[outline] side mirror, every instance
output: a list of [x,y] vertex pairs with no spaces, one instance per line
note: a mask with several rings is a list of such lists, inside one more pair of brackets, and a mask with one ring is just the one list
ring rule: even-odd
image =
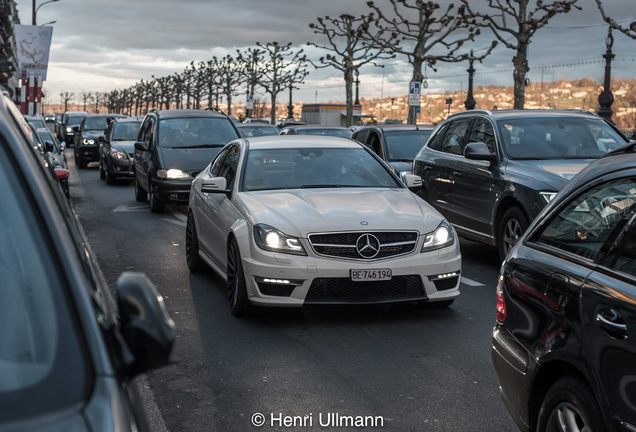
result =
[[72,128],[73,132],[77,133],[79,131],[80,127],[78,126],[73,126]]
[[496,161],[497,157],[496,153],[491,153],[486,144],[482,142],[473,142],[466,145],[464,149],[464,155],[467,159],[476,160],[481,160]]
[[231,192],[226,189],[227,185],[227,181],[225,177],[214,177],[214,178],[203,181],[201,187],[201,191],[205,193],[223,193],[228,194]]
[[407,187],[407,188],[413,192],[415,192],[420,189],[421,189],[422,185],[422,178],[417,175],[409,173],[404,172],[400,175],[403,182]]
[[100,135],[98,138],[98,142],[102,143],[106,143],[107,142],[105,137],[104,135]]
[[147,142],[141,141],[136,141],[134,145],[135,150],[144,151],[148,151],[149,147]]
[[175,339],[175,324],[166,311],[163,299],[152,282],[145,274],[134,272],[124,272],[117,281],[118,303],[121,329],[123,337],[134,356],[134,360],[127,371],[131,377],[149,370],[163,366],[169,363],[169,358]]
[[44,147],[47,152],[53,152],[55,147],[54,148],[54,144],[50,141],[45,141],[44,146]]

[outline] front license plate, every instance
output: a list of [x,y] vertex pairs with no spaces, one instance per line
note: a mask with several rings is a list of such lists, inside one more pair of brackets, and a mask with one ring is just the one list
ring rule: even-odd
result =
[[360,270],[350,269],[350,276],[352,281],[379,281],[390,280],[392,277],[392,273],[391,269],[385,268],[387,269],[376,269]]

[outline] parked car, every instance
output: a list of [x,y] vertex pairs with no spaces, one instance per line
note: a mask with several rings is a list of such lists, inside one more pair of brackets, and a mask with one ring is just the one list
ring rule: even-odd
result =
[[521,431],[592,431],[617,432],[636,430],[636,141],[613,151],[593,162],[570,181],[536,219],[510,252],[503,264],[497,288],[497,320],[492,339],[492,358],[505,405]]
[[455,234],[451,226],[439,213],[408,189],[420,186],[420,178],[406,173],[403,182],[375,155],[365,147],[348,139],[320,136],[281,136],[234,140],[224,147],[216,158],[192,183],[186,228],[186,258],[189,269],[195,273],[208,265],[226,281],[232,313],[237,316],[249,314],[253,305],[299,307],[308,304],[384,303],[414,301],[444,307],[450,306],[459,294],[461,258]]
[[135,145],[135,197],[138,202],[150,201],[150,210],[155,213],[162,213],[166,203],[188,204],[191,183],[196,175],[204,169],[226,143],[240,136],[234,122],[226,115],[216,110],[194,110],[180,109],[162,111],[152,110],[147,114],[141,126],[139,138]]
[[430,136],[434,128],[434,125],[401,125],[393,124],[391,125],[372,125],[358,128],[352,135],[351,138],[369,147],[381,158],[399,175],[403,172],[411,173],[414,159],[417,154],[422,148]]
[[[42,135],[47,133],[48,129],[36,129],[32,124],[25,121],[26,126],[22,129],[27,133],[27,137],[30,141],[32,147],[45,168],[53,179],[57,182],[61,190],[67,198],[70,198],[68,179],[70,172],[67,168],[65,155],[56,155],[57,152],[53,141],[49,139],[45,140]],[[17,117],[20,119],[25,120],[24,118]]]
[[257,118],[249,117],[243,119],[242,122],[247,124],[252,123],[267,124],[271,124],[270,120],[267,118]]
[[39,115],[25,115],[24,118],[37,129],[46,127],[46,125],[43,117]]
[[320,125],[293,125],[281,128],[280,135],[307,135],[330,136],[348,138],[351,136],[351,131],[345,127]]
[[242,136],[248,138],[260,136],[271,136],[278,135],[280,131],[276,126],[271,125],[267,124],[251,123],[240,123],[236,125],[238,129]]
[[527,228],[529,224],[565,184],[579,171],[607,151],[625,144],[628,140],[613,124],[590,112],[577,110],[471,110],[452,115],[440,123],[414,161],[413,172],[422,178],[423,186],[419,195],[449,219],[460,236],[498,247],[501,260]]
[[113,119],[118,118],[125,118],[125,115],[117,114],[88,114],[79,125],[73,127],[75,139],[74,153],[75,157],[75,162],[78,168],[82,169],[87,167],[88,163],[100,161],[99,146],[98,138],[103,135],[108,127],[108,123]]
[[134,179],[134,144],[137,140],[142,120],[131,118],[116,118],[111,121],[106,130],[105,134],[98,137],[99,150],[99,162],[100,178],[105,180],[108,185],[114,184],[118,178]]
[[62,119],[60,123],[58,123],[58,137],[61,142],[65,142],[67,147],[73,147],[75,142],[74,138],[75,132],[72,127],[79,126],[82,121],[84,117],[88,115],[88,112],[84,111],[67,111],[62,115]]
[[109,302],[110,290],[102,284],[96,262],[87,249],[70,206],[33,148],[28,125],[5,90],[0,97],[0,185],[0,199],[3,204],[0,209],[0,340],[0,430],[25,431],[116,431],[149,430],[142,403],[133,379],[136,375],[167,364],[175,336],[174,324],[166,312],[162,299],[149,279],[140,273],[123,273],[117,282],[118,316]]

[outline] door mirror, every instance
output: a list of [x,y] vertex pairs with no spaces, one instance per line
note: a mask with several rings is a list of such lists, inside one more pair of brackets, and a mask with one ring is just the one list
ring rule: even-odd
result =
[[464,150],[464,155],[467,159],[476,160],[482,160],[495,161],[497,158],[496,153],[491,153],[489,149],[485,143],[481,142],[474,142],[467,144]]
[[134,272],[124,272],[117,281],[118,304],[120,316],[120,324],[123,337],[134,357],[126,372],[131,377],[143,372],[163,366],[169,363],[169,358],[175,339],[175,324],[166,311],[162,296],[158,292],[155,286],[145,274]]
[[54,146],[53,142],[49,141],[45,141],[44,146],[45,150],[48,152],[53,152],[54,148]]
[[134,145],[135,150],[144,151],[148,151],[149,147],[148,143],[143,141],[136,141]]
[[401,174],[401,178],[403,182],[407,187],[407,188],[413,192],[415,192],[420,189],[421,189],[422,185],[422,178],[417,175],[405,172]]
[[100,135],[98,138],[98,142],[102,143],[106,143],[107,142],[105,137],[104,135]]
[[227,181],[225,177],[216,177],[207,180],[203,180],[201,187],[201,191],[205,193],[223,193],[228,194],[231,192],[226,189],[227,185]]

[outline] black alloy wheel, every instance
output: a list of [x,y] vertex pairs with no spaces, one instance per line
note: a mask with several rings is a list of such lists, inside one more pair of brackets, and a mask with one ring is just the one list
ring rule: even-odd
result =
[[102,158],[100,158],[99,167],[100,180],[101,179],[103,180],[107,178],[106,177],[104,167],[104,162]]
[[148,195],[146,191],[140,186],[139,182],[136,178],[135,181],[135,198],[137,202],[143,202],[147,201]]
[[233,315],[239,317],[249,315],[252,310],[252,304],[248,298],[244,273],[238,244],[234,238],[230,242],[228,249],[227,268],[227,284],[228,294],[230,301],[230,307]]
[[156,213],[163,213],[165,208],[165,204],[159,199],[156,192],[151,180],[149,180],[149,191],[148,196],[149,194],[150,208],[151,212]]
[[501,221],[497,240],[500,258],[500,262],[504,260],[509,250],[513,247],[528,228],[529,224],[525,215],[521,209],[517,207],[510,207],[504,214]]
[[538,418],[538,430],[548,432],[559,432],[563,431],[580,432],[593,432],[606,430],[602,418],[602,414],[592,390],[577,378],[571,375],[558,379],[552,386],[546,395],[541,407]]
[[199,245],[197,232],[192,212],[189,212],[187,219],[186,230],[186,241],[185,245],[186,251],[186,258],[188,269],[193,273],[197,273],[203,269],[204,263],[199,255]]
[[116,179],[115,175],[111,172],[111,167],[109,167],[108,162],[104,161],[105,167],[105,179],[107,184],[109,185],[113,185],[116,183]]

